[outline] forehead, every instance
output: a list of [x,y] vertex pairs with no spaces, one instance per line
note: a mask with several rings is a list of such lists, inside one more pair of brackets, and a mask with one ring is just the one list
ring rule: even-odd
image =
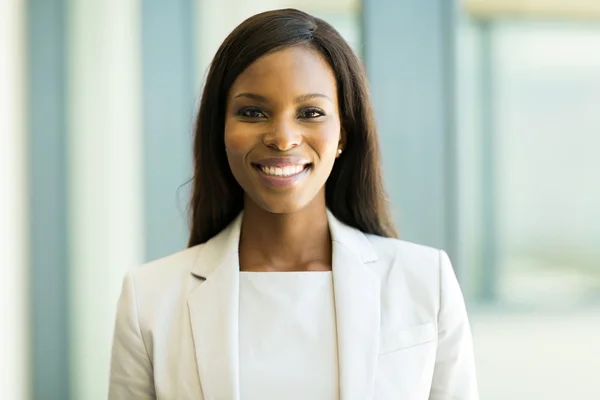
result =
[[244,72],[238,76],[231,89],[232,96],[237,92],[253,92],[268,95],[275,95],[280,96],[288,94],[322,93],[334,97],[336,93],[336,81],[333,71],[325,59],[316,51],[306,47],[296,46],[287,48],[262,56],[248,67]]

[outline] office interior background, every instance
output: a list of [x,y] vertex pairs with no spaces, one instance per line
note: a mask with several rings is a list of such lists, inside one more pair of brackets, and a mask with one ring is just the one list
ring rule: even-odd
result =
[[466,298],[472,324],[482,400],[600,399],[600,149],[600,2],[592,0],[254,0],[0,0],[0,324],[0,399],[106,399],[114,311],[126,269],[185,248],[187,238],[186,205],[191,175],[191,132],[203,80],[212,55],[230,30],[248,16],[271,8],[296,7],[328,20],[349,41],[365,63],[370,82],[383,151],[385,176],[401,238],[446,249],[451,255]]

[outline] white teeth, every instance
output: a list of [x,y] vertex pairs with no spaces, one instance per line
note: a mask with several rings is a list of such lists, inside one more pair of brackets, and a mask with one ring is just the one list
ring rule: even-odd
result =
[[262,172],[268,175],[284,177],[289,176],[295,175],[299,173],[304,169],[304,165],[296,165],[292,166],[279,167],[269,166],[260,166]]

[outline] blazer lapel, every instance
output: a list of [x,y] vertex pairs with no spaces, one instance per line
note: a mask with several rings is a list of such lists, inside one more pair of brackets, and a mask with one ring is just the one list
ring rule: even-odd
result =
[[370,243],[362,232],[342,224],[328,211],[329,225],[332,238],[333,258],[333,273],[338,345],[340,396],[342,400],[360,400],[371,399],[373,395],[376,364],[379,344],[380,318],[380,278],[367,264],[378,260]]
[[239,296],[239,263],[238,248],[241,220],[241,214],[227,229],[202,246],[192,272],[196,277],[206,280],[189,295],[188,304],[197,363],[204,399],[219,400],[239,400],[239,375],[238,320]]

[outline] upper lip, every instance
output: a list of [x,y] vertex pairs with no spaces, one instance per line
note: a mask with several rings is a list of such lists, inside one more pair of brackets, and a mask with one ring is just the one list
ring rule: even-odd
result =
[[303,165],[310,164],[310,162],[304,158],[300,157],[292,156],[287,157],[281,157],[265,158],[258,160],[254,161],[253,164],[265,166],[276,166],[281,167],[290,166]]

